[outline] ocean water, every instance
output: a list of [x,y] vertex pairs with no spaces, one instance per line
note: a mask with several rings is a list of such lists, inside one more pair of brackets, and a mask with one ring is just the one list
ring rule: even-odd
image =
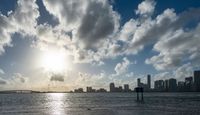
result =
[[200,115],[200,93],[144,93],[144,102],[136,102],[136,93],[34,93],[32,94],[0,94],[0,115]]

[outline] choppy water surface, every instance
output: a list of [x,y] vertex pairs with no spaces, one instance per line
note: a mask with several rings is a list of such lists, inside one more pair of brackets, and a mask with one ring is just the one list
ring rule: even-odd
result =
[[135,101],[136,97],[136,93],[36,93],[34,94],[0,94],[0,115],[59,115],[161,115],[159,114],[166,115],[200,115],[200,93],[144,93],[144,103],[139,103]]

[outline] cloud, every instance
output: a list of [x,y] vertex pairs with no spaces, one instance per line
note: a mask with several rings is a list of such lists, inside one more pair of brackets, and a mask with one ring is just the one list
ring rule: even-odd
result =
[[32,35],[34,33],[34,29],[37,24],[37,20],[36,20],[39,16],[38,5],[36,4],[36,0],[29,1],[25,0],[18,0],[17,2],[17,6],[14,12],[10,13],[9,17],[11,22],[9,23],[14,23],[12,24],[16,27],[17,31],[25,34]]
[[157,42],[154,46],[154,50],[158,52],[159,52],[159,54],[154,56],[149,59],[146,60],[146,63],[149,64],[153,64],[154,67],[158,70],[170,69],[171,68],[181,66],[184,61],[188,61],[192,63],[195,66],[199,66],[198,64],[200,61],[198,57],[200,57],[199,48],[198,42],[200,42],[199,36],[200,28],[200,24],[198,24],[196,28],[189,30],[180,29],[176,31],[170,32],[165,36],[163,36],[163,39]]
[[1,54],[5,51],[4,48],[6,46],[11,46],[10,41],[11,43],[11,38],[10,33],[12,33],[12,30],[13,26],[9,23],[9,19],[5,16],[1,14],[0,15],[0,37],[1,35],[0,40],[0,54]]
[[50,79],[50,81],[65,82],[64,81],[64,76],[62,75],[57,74],[53,74]]
[[138,5],[138,9],[135,11],[136,13],[137,14],[145,16],[145,17],[152,14],[154,11],[156,3],[154,0],[146,0],[144,1]]
[[185,77],[188,77],[193,76],[193,68],[191,64],[192,63],[188,63],[186,64],[185,64],[177,68],[174,72],[175,73],[173,73],[175,77],[179,80],[184,80]]
[[46,1],[48,0],[44,1],[44,4],[48,12],[58,18],[60,23],[58,26],[62,29],[67,32],[72,32],[73,37],[72,35],[74,41],[79,42],[79,47],[90,48],[92,48],[99,44],[99,41],[104,42],[100,39],[106,39],[115,32],[116,32],[119,26],[119,18],[118,13],[112,10],[112,6],[105,0],[97,0],[99,1],[93,0],[84,1],[80,0],[76,1],[71,0],[65,1],[66,0],[56,1]]
[[34,2],[37,0],[26,1],[28,0],[18,0],[17,3],[16,9],[14,11],[10,11],[8,12],[8,16],[6,16],[0,13],[0,37],[1,35],[0,42],[0,53],[1,55],[4,51],[4,47],[7,46],[12,46],[11,42],[12,40],[11,38],[14,33],[19,33],[29,35],[33,35],[35,31],[34,32],[34,28],[37,24],[37,23],[36,19],[39,17],[39,13],[37,4]]
[[156,79],[157,80],[162,80],[160,79],[164,80],[174,77],[171,72],[165,71],[167,72],[164,72],[156,74],[153,76],[155,82]]
[[5,73],[1,68],[0,70],[0,74],[5,74]]
[[88,4],[86,11],[87,12],[84,16],[82,20],[79,28],[77,34],[78,34],[78,38],[80,38],[80,40],[83,40],[87,48],[88,47],[92,47],[90,46],[91,44],[93,48],[100,39],[104,39],[108,37],[108,35],[111,35],[112,33],[117,31],[119,25],[118,24],[119,18],[116,12],[113,11],[111,6],[106,2],[102,2],[92,1],[92,2]]
[[22,84],[27,82],[28,78],[24,77],[21,73],[14,73],[14,75],[13,75],[11,80],[8,82],[15,84]]
[[125,73],[128,69],[128,68],[131,63],[126,57],[124,57],[122,62],[117,64],[115,67],[115,70],[117,75]]
[[186,77],[194,76],[193,75],[193,71],[194,69],[192,64],[190,63],[186,63],[179,67],[174,70],[170,71],[166,71],[164,72],[158,73],[153,76],[154,80],[161,80],[159,79],[165,80],[170,78],[174,78],[178,80],[179,81],[184,81]]
[[1,78],[0,79],[0,85],[6,85],[7,84],[6,80],[5,80]]

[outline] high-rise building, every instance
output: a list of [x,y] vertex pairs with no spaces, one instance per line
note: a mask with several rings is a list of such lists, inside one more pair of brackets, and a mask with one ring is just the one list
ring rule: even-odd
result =
[[86,92],[96,92],[94,91],[96,90],[91,87],[86,87]]
[[147,77],[147,83],[148,89],[151,89],[151,75],[148,74]]
[[124,84],[124,92],[129,92],[130,91],[129,86],[128,84]]
[[185,89],[184,87],[185,91],[193,91],[193,77],[186,77],[185,80]]
[[198,92],[200,91],[200,70],[196,71],[194,71],[194,83],[195,91],[199,91]]
[[114,83],[110,83],[110,92],[115,92],[115,84]]
[[165,80],[164,83],[164,87],[165,91],[168,91],[169,89],[169,80]]
[[141,79],[139,77],[137,80],[137,86],[140,87],[141,87]]
[[123,90],[122,86],[119,86],[118,91],[118,92],[122,92]]
[[169,91],[173,92],[176,91],[177,91],[177,83],[176,79],[172,78],[170,79],[169,80]]
[[164,81],[162,80],[156,80],[154,83],[154,87],[156,91],[164,91]]
[[181,92],[185,91],[185,82],[181,81],[178,81],[178,84],[177,89],[180,93]]

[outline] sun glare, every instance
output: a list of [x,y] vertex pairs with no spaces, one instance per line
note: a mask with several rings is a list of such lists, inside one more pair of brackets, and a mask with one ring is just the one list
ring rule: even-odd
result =
[[67,63],[66,55],[62,52],[58,51],[59,52],[53,51],[47,51],[49,52],[45,52],[42,57],[41,61],[41,65],[46,71],[53,72],[62,72],[66,69],[68,64]]

